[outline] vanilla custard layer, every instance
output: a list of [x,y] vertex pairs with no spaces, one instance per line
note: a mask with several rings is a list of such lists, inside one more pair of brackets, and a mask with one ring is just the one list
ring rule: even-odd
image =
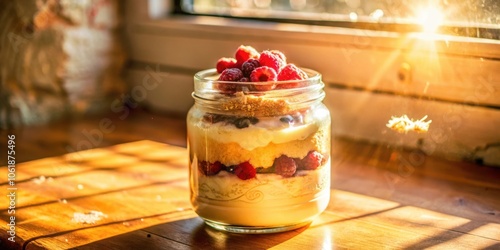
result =
[[[315,150],[322,153],[329,153],[329,146],[326,142],[330,135],[330,127],[326,125],[318,128],[310,134],[302,138],[280,143],[268,142],[266,145],[249,150],[241,146],[241,142],[247,140],[256,140],[260,136],[253,130],[249,130],[245,133],[242,133],[239,141],[235,142],[224,142],[214,137],[210,129],[193,126],[189,127],[189,144],[191,157],[195,156],[201,161],[215,162],[218,161],[227,166],[236,165],[243,162],[248,161],[255,167],[261,167],[268,168],[272,166],[275,159],[283,155],[294,158],[304,158],[310,150]],[[229,130],[233,130],[230,126],[226,126]],[[247,129],[241,129],[242,132]]]
[[208,125],[204,128],[200,127],[200,132],[205,132],[208,138],[221,143],[238,143],[240,147],[250,151],[257,148],[271,144],[279,144],[297,140],[303,140],[318,130],[320,124],[315,123],[313,122],[296,126],[282,127],[283,123],[275,119],[268,121],[261,120],[258,124],[250,126],[246,128],[237,128],[231,124],[226,124],[222,122]]

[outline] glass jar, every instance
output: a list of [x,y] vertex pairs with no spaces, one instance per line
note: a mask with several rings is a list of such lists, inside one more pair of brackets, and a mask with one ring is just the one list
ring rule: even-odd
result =
[[291,230],[307,225],[327,207],[330,195],[330,135],[331,123],[329,111],[322,102],[325,95],[320,74],[312,70],[304,69],[309,79],[277,82],[229,82],[217,81],[218,75],[215,68],[195,73],[193,98],[196,102],[187,115],[188,146],[190,169],[189,173],[191,202],[196,213],[209,225],[220,230],[241,233],[269,233]]

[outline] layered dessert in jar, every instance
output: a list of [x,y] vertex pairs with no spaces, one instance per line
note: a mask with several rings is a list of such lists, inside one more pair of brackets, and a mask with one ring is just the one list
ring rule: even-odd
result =
[[210,225],[219,229],[235,232],[252,233],[275,232],[289,230],[309,223],[327,207],[330,194],[330,114],[322,102],[324,95],[320,74],[314,71],[300,68],[286,62],[286,57],[280,51],[268,51],[258,52],[250,46],[240,46],[236,51],[234,58],[221,58],[216,65],[216,69],[202,71],[195,75],[195,104],[189,113],[187,118],[190,165],[190,183],[191,199],[195,212]]

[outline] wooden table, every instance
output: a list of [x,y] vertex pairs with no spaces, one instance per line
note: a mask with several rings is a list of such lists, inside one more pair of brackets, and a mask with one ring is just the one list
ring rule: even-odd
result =
[[[329,208],[308,227],[284,233],[261,235],[244,235],[220,232],[206,226],[191,209],[188,196],[186,135],[184,119],[155,114],[144,111],[136,111],[124,118],[110,115],[0,132],[2,155],[1,165],[6,165],[7,134],[16,134],[16,177],[14,186],[9,186],[6,167],[0,168],[0,228],[0,249],[221,249],[419,249],[424,248],[447,249],[500,249],[500,169],[461,162],[451,162],[424,155],[417,151],[334,138],[332,157],[332,192]],[[8,187],[15,187],[16,204],[15,213],[15,243],[8,241],[9,206]],[[91,216],[93,210],[94,224],[82,222],[82,215]],[[90,144],[94,149],[85,150]]]

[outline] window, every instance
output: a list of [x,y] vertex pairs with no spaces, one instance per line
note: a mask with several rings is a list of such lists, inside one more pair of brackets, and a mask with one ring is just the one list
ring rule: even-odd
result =
[[297,0],[181,0],[182,10],[188,13],[249,18],[279,21],[338,26],[383,30],[410,31],[436,31],[448,34],[495,39],[499,39],[500,9],[500,2],[493,0],[470,0],[466,1],[448,0],[436,1],[426,0]]

